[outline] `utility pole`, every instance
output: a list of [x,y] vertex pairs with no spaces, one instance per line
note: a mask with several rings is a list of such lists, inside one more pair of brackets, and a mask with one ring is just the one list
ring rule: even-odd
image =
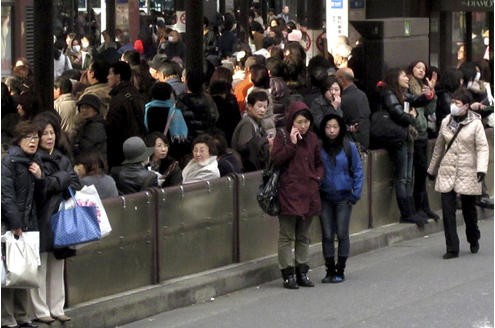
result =
[[53,44],[53,12],[54,10],[53,1],[34,0],[33,4],[34,14],[34,26],[44,28],[34,28],[34,56],[33,71],[34,79],[33,83],[34,93],[36,95],[40,110],[44,110],[53,109],[53,90],[54,78],[53,74],[54,66],[53,53],[54,49]]
[[186,45],[187,49],[186,60],[186,69],[203,72],[204,51],[203,50],[203,2],[200,0],[188,0],[185,5],[186,15]]

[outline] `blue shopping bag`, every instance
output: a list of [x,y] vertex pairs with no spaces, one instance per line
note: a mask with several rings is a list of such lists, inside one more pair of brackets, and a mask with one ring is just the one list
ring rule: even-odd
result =
[[74,196],[73,190],[69,187],[70,193],[75,207],[67,209],[63,206],[58,212],[51,216],[51,222],[54,238],[54,248],[60,248],[85,243],[101,239],[101,232],[97,216],[97,210],[96,206],[82,206],[78,204]]

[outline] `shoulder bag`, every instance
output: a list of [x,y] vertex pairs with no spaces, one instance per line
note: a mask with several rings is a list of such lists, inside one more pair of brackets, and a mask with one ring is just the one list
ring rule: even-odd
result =
[[[271,216],[277,216],[280,212],[280,206],[278,197],[279,191],[279,180],[281,172],[280,168],[278,167],[271,160],[267,168],[263,170],[262,183],[259,188],[257,195],[257,200],[259,205],[263,212]],[[284,145],[286,142],[286,132],[282,129],[277,130],[283,134]]]
[[95,205],[89,205],[83,206],[78,203],[74,195],[73,189],[69,187],[69,192],[74,203],[74,208],[65,208],[65,204],[63,202],[60,210],[51,217],[51,223],[53,232],[54,248],[58,248],[77,245],[80,244],[101,239],[101,233],[100,226],[98,221],[97,208]]

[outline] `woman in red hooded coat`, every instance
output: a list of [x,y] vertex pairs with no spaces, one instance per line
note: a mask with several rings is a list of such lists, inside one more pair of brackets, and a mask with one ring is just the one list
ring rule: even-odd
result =
[[[321,207],[319,191],[320,182],[323,175],[323,166],[320,156],[320,143],[315,133],[310,130],[313,120],[307,105],[300,101],[295,101],[289,107],[286,113],[287,120],[286,133],[277,132],[271,154],[273,163],[282,169],[279,184],[279,199],[280,203],[278,253],[279,264],[284,282],[283,287],[290,289],[296,289],[300,286],[305,287],[313,287],[314,285],[307,275],[309,268],[308,263],[308,257],[310,240],[308,235],[308,231],[313,217],[320,214]],[[294,247],[294,254],[291,252]]]

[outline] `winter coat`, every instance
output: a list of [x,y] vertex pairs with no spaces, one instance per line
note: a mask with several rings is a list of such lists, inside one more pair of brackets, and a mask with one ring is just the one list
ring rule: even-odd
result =
[[100,113],[103,118],[106,118],[107,113],[108,113],[110,101],[111,99],[110,93],[111,89],[106,83],[99,83],[88,86],[83,92],[79,98],[79,101],[84,95],[89,94],[94,94],[100,99],[101,103],[100,109]]
[[315,133],[309,131],[294,145],[290,140],[290,132],[295,118],[300,111],[295,110],[287,113],[290,124],[287,124],[285,137],[283,133],[277,132],[272,149],[271,156],[273,163],[281,168],[281,174],[279,182],[279,187],[280,215],[299,216],[304,218],[319,215],[321,210],[321,205],[319,191],[319,185],[324,173],[320,155],[320,146],[318,138]]
[[147,188],[156,187],[158,186],[158,177],[155,172],[149,170],[139,163],[133,163],[131,164],[126,164],[112,168],[110,173],[116,184],[120,194],[124,195],[137,193]]
[[199,135],[207,132],[214,127],[218,119],[219,114],[215,103],[209,95],[203,92],[201,94],[191,93],[185,93],[177,98],[176,107],[182,110],[183,116],[188,128],[188,139],[192,141]]
[[39,149],[38,151],[41,161],[42,168],[44,176],[42,189],[37,197],[39,214],[38,220],[40,231],[40,251],[53,251],[53,233],[50,222],[51,216],[57,212],[61,203],[70,197],[68,190],[69,185],[74,191],[81,189],[81,185],[78,177],[74,171],[72,164],[68,158],[56,149],[50,155],[46,150]]
[[151,171],[146,168],[140,163],[133,163],[131,164],[127,164],[117,167],[112,168],[111,175],[114,179],[116,183],[117,188],[121,194],[130,194],[139,192],[147,188],[152,187],[158,187],[158,178],[157,174]]
[[315,99],[311,104],[310,110],[313,116],[314,126],[319,127],[322,119],[326,115],[332,113],[343,117],[343,111],[339,108],[334,108],[332,104],[327,101],[324,96],[320,94],[320,96]]
[[439,131],[442,122],[445,117],[450,114],[450,106],[452,99],[452,93],[444,89],[440,89],[438,90],[437,91],[437,101],[435,115],[436,113],[436,119],[437,131]]
[[226,140],[230,141],[234,132],[235,128],[240,121],[241,117],[238,105],[236,99],[234,95],[230,93],[226,95],[211,95],[217,107],[219,113],[219,117],[216,125],[219,129],[225,133]]
[[124,158],[122,146],[125,140],[133,136],[141,136],[145,135],[144,118],[144,103],[138,94],[137,89],[131,86],[129,82],[121,82],[111,90],[110,94],[112,97],[106,119],[107,149],[108,167],[113,167],[119,165],[123,162]]
[[489,158],[489,150],[486,136],[480,115],[468,110],[467,117],[458,124],[464,125],[446,154],[445,149],[455,133],[450,127],[455,124],[450,114],[444,118],[441,125],[428,170],[429,175],[437,176],[435,186],[435,191],[443,193],[454,191],[459,194],[468,195],[480,195],[482,188],[481,183],[477,181],[477,172],[487,173]]
[[350,146],[352,159],[352,176],[349,170],[349,165],[347,156],[343,148],[341,150],[335,157],[335,164],[331,161],[328,153],[323,148],[321,151],[321,156],[324,167],[325,174],[320,187],[322,198],[332,202],[347,201],[354,204],[360,199],[361,195],[364,177],[362,165],[359,153],[354,143],[350,142]]
[[[428,139],[428,135],[427,131],[428,125],[428,116],[435,113],[437,102],[437,97],[433,94],[430,101],[424,106],[415,108],[417,113],[415,120],[414,126],[418,134],[416,138],[420,140],[424,140]],[[420,96],[422,92],[423,84],[419,81],[413,76],[409,74],[409,90],[411,94]]]
[[210,156],[204,163],[200,163],[194,159],[189,162],[184,168],[182,172],[183,180],[183,184],[191,183],[196,182],[218,178],[220,177],[220,173],[218,167],[217,156]]
[[342,91],[341,107],[344,117],[345,124],[350,125],[357,123],[359,124],[358,130],[355,134],[355,140],[359,142],[363,147],[367,149],[369,148],[370,124],[370,115],[371,113],[367,96],[364,92],[358,89],[356,85],[353,84]]
[[73,138],[75,134],[77,109],[76,106],[76,100],[73,98],[71,92],[66,94],[62,94],[59,98],[54,101],[54,108],[60,116],[61,120],[61,126],[62,130],[68,134],[69,138]]
[[88,152],[97,152],[106,158],[107,154],[107,140],[106,135],[105,124],[103,118],[99,114],[95,116],[81,122],[81,126],[77,129],[77,133],[75,137],[73,142],[74,148],[74,152],[76,155],[81,153]]
[[241,156],[245,172],[260,170],[264,168],[268,162],[269,154],[268,140],[265,132],[260,123],[248,115],[245,115],[236,127],[233,134],[231,142],[232,148],[238,152]]
[[37,208],[34,196],[39,190],[40,186],[40,181],[36,179],[28,170],[28,166],[33,162],[41,163],[38,155],[30,156],[23,151],[18,145],[8,147],[8,153],[2,158],[1,183],[1,218],[2,224],[5,224],[7,230],[11,230],[20,228],[24,231],[38,231]]

